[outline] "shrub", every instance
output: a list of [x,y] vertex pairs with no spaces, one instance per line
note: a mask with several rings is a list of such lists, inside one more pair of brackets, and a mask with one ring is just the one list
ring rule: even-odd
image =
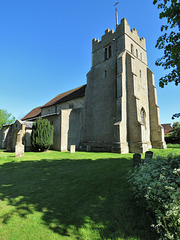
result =
[[49,149],[49,148],[53,143],[53,134],[54,128],[47,119],[38,118],[33,124],[32,131],[31,140],[32,146],[33,146],[35,150],[40,151],[38,150],[43,151]]
[[171,135],[167,134],[166,136],[165,134],[165,140],[168,145],[170,143],[173,144],[173,140]]
[[173,128],[173,131],[172,136],[171,134],[174,143],[180,143],[180,126],[176,126],[178,127]]
[[158,157],[148,162],[147,161],[138,168],[136,167],[129,175],[129,180],[132,186],[133,191],[140,204],[144,204],[148,211],[155,217],[155,221],[153,225],[152,225],[157,231],[160,235],[160,239],[179,239],[180,229],[179,230],[180,220],[180,159],[180,155],[176,156],[169,155],[168,157]]
[[167,144],[167,147],[170,148],[180,148],[180,144]]
[[173,128],[172,132],[168,133],[170,134],[165,135],[165,139],[166,143],[179,144],[180,144],[180,123],[178,122],[176,122],[173,124]]

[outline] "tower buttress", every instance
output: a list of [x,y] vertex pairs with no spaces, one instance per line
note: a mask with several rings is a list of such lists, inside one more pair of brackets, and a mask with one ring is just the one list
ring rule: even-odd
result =
[[[91,69],[87,75],[87,85],[85,98],[84,111],[83,138],[81,143],[93,151],[110,151],[122,153],[133,152],[143,152],[152,147],[151,144],[152,136],[151,129],[156,128],[152,126],[151,115],[158,119],[157,113],[153,115],[152,99],[157,97],[155,92],[153,96],[149,97],[151,86],[150,78],[147,73],[147,60],[145,39],[139,37],[136,29],[131,30],[125,18],[123,18],[120,24],[116,27],[116,31],[107,29],[101,39],[93,39],[92,44],[92,65]],[[163,142],[162,136],[159,135],[159,141]],[[157,120],[155,126],[159,124],[159,120]]]

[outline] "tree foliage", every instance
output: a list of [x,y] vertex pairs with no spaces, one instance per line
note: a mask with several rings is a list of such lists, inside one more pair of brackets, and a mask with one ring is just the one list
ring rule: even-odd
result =
[[160,78],[159,83],[160,87],[162,87],[162,88],[170,82],[174,82],[177,86],[180,82],[180,29],[180,5],[179,0],[154,0],[152,4],[158,4],[158,9],[162,9],[162,11],[159,15],[160,19],[166,18],[167,19],[167,23],[166,25],[162,25],[161,30],[164,34],[158,38],[156,46],[156,48],[160,49],[164,49],[164,56],[158,59],[157,58],[156,64],[157,66],[161,66],[165,69],[172,69],[172,71],[168,74],[163,77]]
[[178,126],[173,127],[173,131],[171,136],[174,142],[180,144],[180,125],[176,125]]
[[180,144],[180,122],[175,122],[173,125],[173,129],[170,134],[165,136],[165,139],[167,143],[178,144]]
[[173,115],[172,118],[172,119],[179,118],[180,117],[180,113],[177,113]]
[[9,124],[14,123],[16,119],[15,118],[12,114],[7,112],[7,110],[1,109],[0,110],[0,130],[4,124]]
[[180,126],[180,122],[174,122],[173,125],[173,129]]
[[31,140],[32,146],[33,146],[35,150],[40,151],[38,150],[43,151],[49,149],[49,148],[53,143],[53,134],[54,128],[47,119],[38,118],[33,124],[32,131]]

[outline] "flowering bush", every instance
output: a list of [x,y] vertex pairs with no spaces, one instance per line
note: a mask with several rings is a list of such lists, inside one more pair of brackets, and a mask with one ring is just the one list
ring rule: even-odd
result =
[[155,217],[155,221],[153,225],[152,225],[157,231],[160,235],[160,239],[169,239],[178,240],[180,235],[180,155],[176,156],[170,155],[166,157],[159,156],[154,159],[150,160],[145,160],[144,164],[142,164],[129,173],[129,180],[132,185],[133,191],[140,204],[144,204],[148,211],[152,213]]

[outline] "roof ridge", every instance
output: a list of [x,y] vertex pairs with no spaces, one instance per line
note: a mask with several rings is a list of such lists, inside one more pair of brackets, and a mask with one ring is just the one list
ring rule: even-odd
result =
[[88,84],[85,84],[81,86],[67,91],[60,94],[59,94],[55,97],[45,104],[41,106],[34,108],[27,114],[22,118],[21,119],[22,121],[30,119],[37,117],[41,115],[41,109],[47,107],[58,104],[72,100],[78,98],[85,96],[85,89],[87,85]]
[[42,106],[40,106],[35,108],[34,108],[22,118],[21,119],[22,121],[30,119],[36,117],[40,116],[41,112],[41,110]]
[[[85,95],[85,88],[87,84],[83,85],[79,87],[72,89],[57,95],[57,96],[52,99],[42,106],[42,108],[48,107],[59,103],[68,101],[76,98],[81,97],[84,95]],[[80,90],[78,91],[82,90],[82,93],[80,93],[76,95],[75,96],[76,91]],[[74,96],[71,96],[70,98],[71,93],[72,95],[74,92]],[[69,95],[69,100],[68,98]]]

